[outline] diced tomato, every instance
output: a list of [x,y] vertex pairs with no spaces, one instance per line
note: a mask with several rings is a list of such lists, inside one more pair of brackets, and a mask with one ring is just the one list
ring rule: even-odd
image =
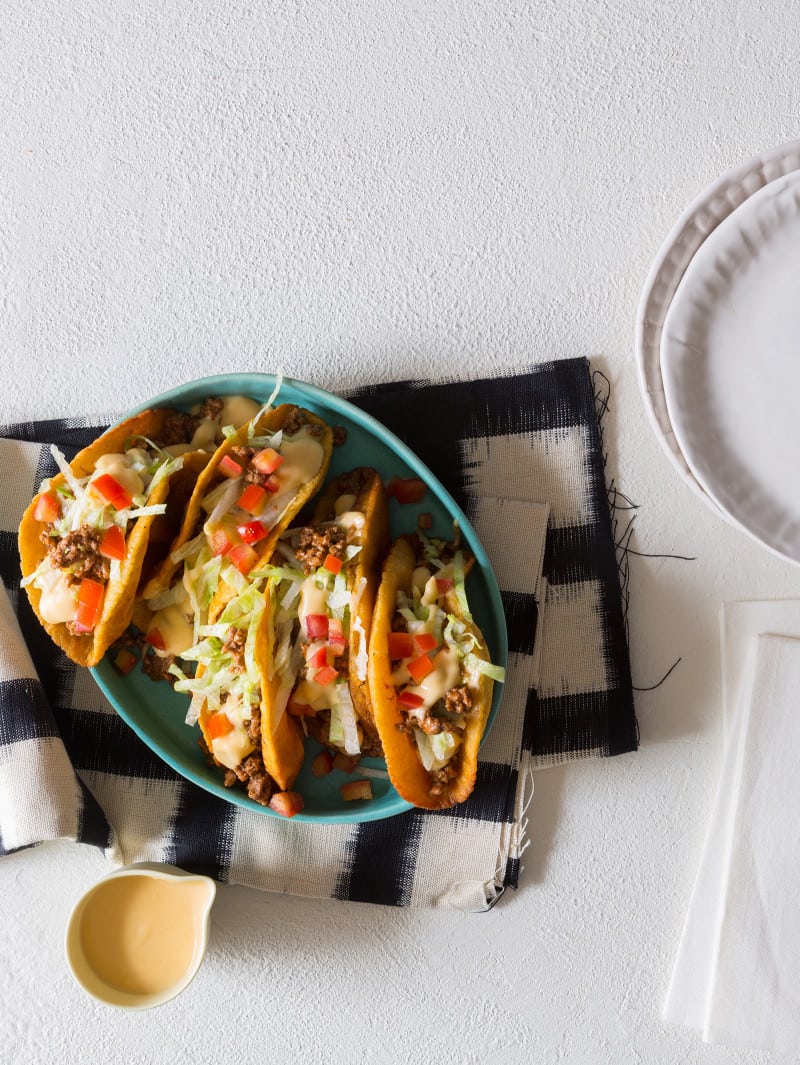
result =
[[274,494],[280,489],[280,481],[275,475],[271,475],[264,481],[263,485],[264,489],[269,492]]
[[418,684],[435,669],[435,668],[428,655],[422,654],[406,663],[406,667],[409,673],[414,680]]
[[232,479],[240,476],[243,472],[243,467],[229,455],[225,453],[219,461],[218,468],[223,475]]
[[208,537],[213,555],[216,556],[222,556],[228,553],[234,545],[225,529],[220,527],[213,530]]
[[237,526],[237,531],[242,540],[246,544],[252,544],[264,539],[269,534],[269,529],[261,521],[253,521]]
[[325,665],[324,667],[317,670],[313,677],[314,681],[321,686],[325,686],[331,683],[338,676],[337,671],[334,667]]
[[100,543],[99,548],[100,554],[110,559],[123,560],[126,553],[126,546],[124,534],[119,526],[115,525],[111,525],[106,530]]
[[427,512],[423,512],[418,515],[418,527],[424,530],[430,530],[433,526],[433,516]]
[[228,553],[228,557],[235,567],[245,576],[256,564],[258,560],[257,554],[249,544],[245,543],[241,543],[232,547]]
[[405,658],[409,658],[414,655],[414,647],[411,636],[407,633],[403,632],[390,632],[388,636],[388,651],[390,659],[395,660],[399,660]]
[[453,580],[448,578],[437,578],[436,579],[437,590],[439,594],[443,594],[452,589],[454,585]]
[[238,507],[253,515],[259,513],[263,508],[263,504],[267,497],[266,491],[258,485],[254,484],[250,484],[245,490],[239,498],[237,502]]
[[331,649],[334,655],[342,654],[345,651],[347,644],[343,629],[343,625],[341,619],[337,618],[329,618],[328,638]]
[[49,491],[39,494],[34,512],[34,517],[36,521],[44,523],[51,523],[57,520],[60,515],[60,503],[56,496]]
[[296,792],[276,792],[270,799],[269,806],[277,813],[288,818],[292,817],[304,809],[304,802],[302,796]]
[[397,701],[399,705],[409,709],[415,709],[423,705],[424,699],[406,688],[397,695]]
[[328,650],[324,645],[315,651],[310,657],[308,661],[309,666],[314,669],[321,669],[328,665],[328,657],[327,659]]
[[75,628],[81,632],[89,632],[93,631],[101,615],[105,591],[104,585],[90,578],[83,578],[79,586],[76,601],[76,609],[73,621]]
[[323,568],[334,575],[340,573],[342,566],[342,560],[334,555],[329,553],[326,558],[323,564]]
[[306,632],[310,640],[327,639],[329,628],[329,620],[326,614],[307,614],[305,620],[306,628]]
[[313,716],[318,712],[309,704],[303,704],[292,701],[288,703],[287,709],[288,713],[295,717]]
[[344,801],[371,800],[373,797],[371,782],[368,778],[361,780],[348,782],[340,786],[340,792]]
[[145,636],[145,641],[156,649],[162,651],[166,651],[166,643],[159,629],[155,628],[148,631]]
[[419,503],[425,496],[427,489],[426,483],[417,477],[407,478],[392,477],[386,488],[388,497],[393,497],[401,504]]
[[233,730],[234,726],[224,712],[219,712],[214,714],[209,718],[206,726],[209,738],[213,740],[221,737]]
[[438,646],[436,638],[431,632],[421,632],[413,636],[413,641],[417,649],[420,653],[424,653],[433,650]]
[[138,660],[136,655],[129,648],[121,648],[113,659],[113,666],[123,675],[128,675],[134,668]]
[[251,463],[261,472],[267,474],[273,474],[284,461],[284,456],[279,453],[273,448],[267,448],[260,451],[252,458]]
[[321,777],[330,773],[333,768],[333,760],[329,751],[323,750],[314,758],[311,764],[311,772],[316,777]]
[[132,497],[124,486],[109,474],[103,474],[90,482],[92,488],[117,510],[127,509],[132,504]]
[[352,756],[344,754],[343,752],[337,751],[333,759],[333,768],[337,770],[348,774],[354,772],[360,761],[360,756]]

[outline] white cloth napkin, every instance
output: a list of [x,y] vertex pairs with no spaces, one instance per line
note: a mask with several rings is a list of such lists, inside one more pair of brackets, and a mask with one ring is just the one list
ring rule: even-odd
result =
[[665,1019],[702,1030],[705,1041],[778,1050],[795,1049],[800,1043],[800,1017],[794,976],[800,945],[800,912],[793,909],[800,887],[800,834],[793,830],[794,812],[800,798],[796,753],[800,739],[800,601],[726,604],[722,613],[723,714],[725,746],[719,788],[664,1009]]

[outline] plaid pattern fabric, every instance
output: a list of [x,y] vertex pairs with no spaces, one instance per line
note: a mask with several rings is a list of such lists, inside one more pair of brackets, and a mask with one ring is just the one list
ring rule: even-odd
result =
[[510,653],[507,684],[495,725],[482,748],[476,790],[467,802],[448,812],[411,811],[390,819],[358,825],[307,825],[270,818],[226,802],[186,782],[155,756],[114,713],[87,672],[71,664],[41,630],[20,587],[16,532],[20,516],[42,478],[55,473],[47,445],[55,443],[70,456],[100,432],[98,422],[79,418],[0,428],[0,457],[13,476],[0,485],[0,573],[8,595],[0,589],[0,854],[61,836],[103,848],[116,862],[164,861],[232,883],[297,894],[391,904],[486,909],[519,877],[534,768],[577,758],[634,751],[638,742],[616,558],[604,480],[603,458],[588,363],[578,359],[538,366],[529,372],[481,381],[404,382],[359,390],[347,397],[388,426],[431,467],[467,512],[496,570],[508,624]]

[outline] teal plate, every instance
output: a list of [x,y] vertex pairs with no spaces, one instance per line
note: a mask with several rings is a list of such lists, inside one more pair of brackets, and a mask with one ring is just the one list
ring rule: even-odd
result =
[[[507,632],[498,585],[482,545],[462,511],[434,475],[408,447],[375,419],[341,398],[309,384],[284,377],[276,403],[291,402],[308,408],[332,425],[342,425],[347,431],[346,443],[334,449],[329,477],[359,466],[372,466],[383,478],[417,476],[426,482],[429,491],[421,504],[401,506],[393,499],[389,505],[392,536],[415,531],[417,515],[422,509],[433,516],[431,535],[450,538],[455,519],[476,561],[466,583],[471,610],[486,639],[493,663],[505,667],[507,658]],[[90,672],[119,715],[150,748],[182,777],[225,800],[268,816],[281,816],[249,799],[244,792],[223,786],[221,771],[207,765],[198,745],[198,729],[184,724],[189,697],[175,693],[167,683],[155,683],[138,669],[124,677],[113,667],[110,653]],[[394,816],[412,808],[390,785],[383,760],[364,758],[353,777],[336,771],[317,779],[309,767],[319,747],[309,740],[305,764],[293,788],[304,796],[305,808],[292,821],[314,823],[359,823]],[[277,382],[273,375],[244,373],[204,378],[163,393],[132,411],[129,416],[158,405],[187,409],[208,396],[245,395],[266,403]],[[369,775],[374,797],[371,801],[343,801],[340,792],[341,783]],[[491,727],[498,709],[503,685],[497,683],[486,731]]]

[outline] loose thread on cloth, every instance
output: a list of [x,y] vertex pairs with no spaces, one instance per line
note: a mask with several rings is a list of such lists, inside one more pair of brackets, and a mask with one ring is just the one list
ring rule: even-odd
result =
[[[616,480],[613,476],[607,483],[607,492],[614,542],[617,555],[617,563],[626,639],[630,647],[629,609],[630,605],[630,557],[673,559],[683,561],[695,561],[696,557],[670,553],[641,551],[632,547],[631,543],[635,530],[640,505],[619,489]],[[595,399],[604,470],[608,469],[608,459],[604,436],[605,417],[611,412],[611,383],[606,374],[599,370],[594,370],[591,376]],[[649,686],[632,685],[634,691],[643,692],[656,690],[666,681],[682,660],[680,655],[667,670],[658,682]],[[631,511],[635,512],[629,515],[621,532],[619,532],[621,521],[620,515]]]

